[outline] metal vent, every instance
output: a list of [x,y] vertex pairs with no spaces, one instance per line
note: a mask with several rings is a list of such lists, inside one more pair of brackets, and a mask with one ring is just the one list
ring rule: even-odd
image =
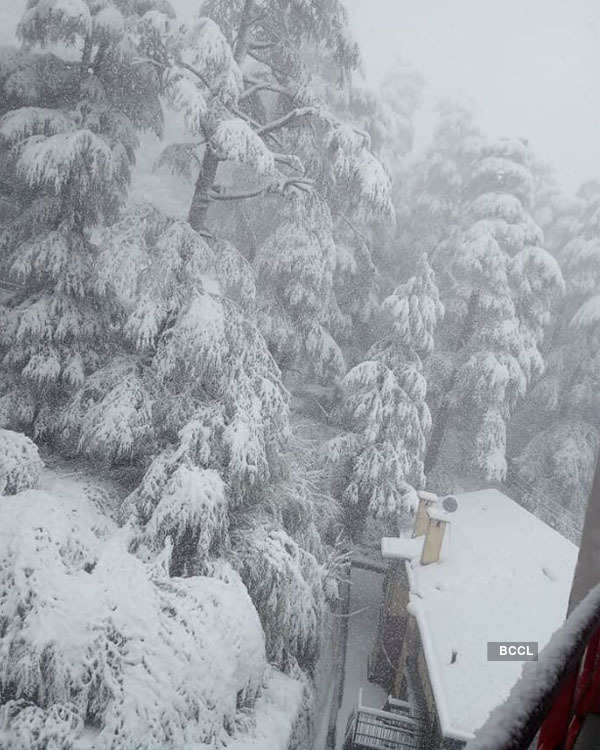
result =
[[452,513],[456,511],[458,507],[458,503],[456,498],[451,495],[447,495],[449,496],[444,497],[442,501],[442,505],[445,511],[449,513]]

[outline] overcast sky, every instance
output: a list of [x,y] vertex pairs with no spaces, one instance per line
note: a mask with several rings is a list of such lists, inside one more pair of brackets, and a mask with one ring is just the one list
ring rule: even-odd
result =
[[[491,135],[511,135],[527,137],[541,157],[554,163],[565,186],[573,190],[582,180],[600,176],[600,0],[346,0],[355,34],[361,46],[368,77],[376,81],[398,55],[413,63],[424,75],[428,83],[428,104],[439,94],[459,93],[475,102],[481,124]],[[11,41],[14,27],[25,0],[0,0],[0,43]],[[199,7],[199,0],[177,0],[177,6]],[[428,116],[421,115],[421,134],[428,131]]]
[[421,70],[429,85],[429,99],[444,93],[459,93],[475,101],[481,125],[491,135],[514,135],[528,138],[539,155],[555,165],[565,186],[573,190],[582,180],[600,176],[600,2],[596,0],[346,0],[354,30],[362,49],[367,75],[374,80],[384,74],[396,55],[400,55]]

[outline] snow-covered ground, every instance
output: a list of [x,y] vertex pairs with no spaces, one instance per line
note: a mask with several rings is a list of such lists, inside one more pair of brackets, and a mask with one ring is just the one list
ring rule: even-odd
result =
[[[145,737],[145,748],[161,748],[171,738],[175,747],[197,747],[212,736],[221,747],[233,750],[286,750],[303,701],[303,684],[266,664],[264,637],[256,611],[236,572],[223,561],[215,561],[216,577],[170,578],[163,574],[159,560],[152,566],[129,552],[130,529],[118,527],[113,519],[123,494],[117,485],[88,473],[81,464],[60,461],[42,469],[38,488],[0,498],[0,614],[10,625],[0,640],[0,660],[3,664],[3,682],[23,696],[35,694],[42,683],[45,696],[41,707],[33,705],[8,722],[12,701],[0,709],[0,747],[15,750],[33,747],[33,736],[68,738],[75,750],[110,747],[112,733],[118,733],[125,748],[135,738]],[[50,677],[26,666],[40,663],[48,658],[54,667]],[[111,651],[113,641],[120,647]]]
[[357,703],[359,691],[362,687],[362,704],[382,708],[388,695],[382,688],[367,679],[367,667],[368,657],[373,647],[377,631],[379,611],[382,599],[383,574],[378,572],[352,567],[348,633],[342,701],[337,717],[336,734],[336,749],[341,750],[348,717]]

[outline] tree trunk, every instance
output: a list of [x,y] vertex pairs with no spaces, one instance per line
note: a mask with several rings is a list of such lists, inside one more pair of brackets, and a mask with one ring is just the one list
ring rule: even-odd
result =
[[254,4],[254,0],[245,0],[244,6],[234,50],[234,59],[239,66],[242,63],[247,55],[249,43],[249,32],[252,21],[251,16]]
[[210,201],[209,192],[213,185],[216,177],[219,161],[216,155],[207,143],[199,175],[196,181],[195,188],[189,213],[188,220],[192,228],[199,233],[205,234],[209,234],[206,224],[208,209]]
[[[450,401],[449,397],[455,387],[459,368],[455,367],[444,387],[445,392],[432,431],[424,463],[424,470],[427,475],[437,462],[450,414]],[[476,317],[479,295],[479,291],[472,291],[469,301],[467,313],[461,334],[456,344],[456,352],[461,351],[467,344],[475,328]]]
[[[213,186],[216,178],[219,161],[213,150],[207,143],[200,171],[196,183],[188,218],[189,223],[194,230],[202,234],[210,234],[206,224],[208,209],[210,202],[209,192]],[[251,15],[254,7],[254,0],[245,0],[238,33],[234,49],[234,59],[240,65],[247,55],[249,44],[249,33],[252,21]]]
[[429,473],[435,465],[438,459],[443,439],[447,426],[450,413],[450,404],[448,395],[453,389],[457,379],[458,368],[455,368],[449,380],[445,385],[445,393],[432,430],[424,462],[424,470],[425,474]]

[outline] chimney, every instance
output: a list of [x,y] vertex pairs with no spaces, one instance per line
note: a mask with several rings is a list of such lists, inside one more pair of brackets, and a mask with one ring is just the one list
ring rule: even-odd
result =
[[427,531],[429,518],[426,510],[437,503],[438,497],[433,493],[422,490],[418,490],[417,494],[419,501],[415,518],[415,521],[413,533],[413,538],[424,535]]
[[439,561],[446,527],[449,522],[446,510],[441,504],[436,494],[424,491],[418,491],[419,502],[415,519],[413,537],[425,536],[421,556],[421,564],[425,565]]
[[421,564],[425,565],[439,561],[446,528],[449,522],[441,518],[436,518],[431,516],[432,510],[428,510],[428,523],[421,558]]

